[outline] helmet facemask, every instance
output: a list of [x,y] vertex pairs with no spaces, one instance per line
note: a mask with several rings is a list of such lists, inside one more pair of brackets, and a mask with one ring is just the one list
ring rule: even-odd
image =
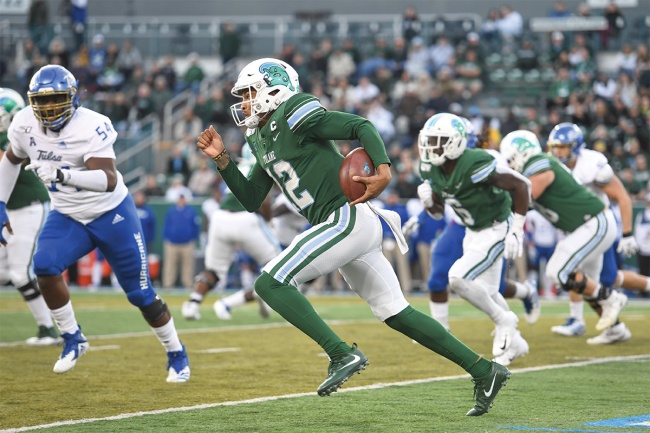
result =
[[54,130],[60,129],[72,116],[74,112],[74,105],[73,103],[77,88],[72,88],[67,91],[54,92],[28,93],[30,105],[32,106],[35,117],[39,119],[40,123],[45,127]]
[[[442,113],[434,116],[427,121],[419,136],[418,143],[421,161],[438,166],[442,165],[447,160],[454,160],[460,157],[464,152],[467,146],[467,140],[466,127],[463,121],[458,117],[452,114]],[[438,151],[442,148],[442,152]]]

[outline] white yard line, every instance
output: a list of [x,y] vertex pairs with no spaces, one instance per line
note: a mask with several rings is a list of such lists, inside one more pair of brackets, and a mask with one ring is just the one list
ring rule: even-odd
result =
[[[277,396],[263,397],[253,399],[204,404],[198,405],[122,414],[103,418],[90,418],[57,422],[48,424],[0,430],[0,433],[14,433],[52,428],[57,427],[84,424],[102,421],[120,420],[144,416],[205,409],[219,407],[258,403],[285,399],[316,396],[314,392],[307,393],[289,394]],[[517,369],[512,369],[511,373],[523,373],[565,368],[577,367],[614,362],[620,362],[650,359],[650,354],[629,356],[600,358],[576,362]],[[469,378],[468,374],[448,376],[388,383],[379,383],[366,386],[341,389],[337,392],[352,392],[385,388],[395,386],[403,386]]]

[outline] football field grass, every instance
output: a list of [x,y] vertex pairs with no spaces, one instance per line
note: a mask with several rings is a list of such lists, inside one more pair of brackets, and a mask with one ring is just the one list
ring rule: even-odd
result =
[[[563,322],[569,309],[566,301],[545,301],[539,323],[529,327],[522,318],[519,329],[530,344],[530,354],[509,366],[513,374],[488,414],[477,418],[464,416],[473,405],[473,385],[462,369],[375,320],[367,304],[353,296],[310,296],[317,310],[348,343],[357,342],[371,362],[367,369],[346,383],[342,390],[326,398],[316,396],[316,389],[326,376],[328,360],[317,345],[274,313],[268,320],[259,317],[255,303],[236,310],[232,321],[218,321],[210,307],[216,296],[211,294],[202,307],[202,320],[188,323],[180,316],[180,305],[186,298],[185,292],[161,292],[171,309],[190,358],[192,377],[187,384],[166,384],[166,354],[135,307],[130,306],[122,293],[103,291],[94,293],[74,292],[72,298],[77,317],[92,349],[79,360],[74,370],[60,376],[51,372],[61,347],[28,347],[22,342],[35,333],[36,325],[16,290],[1,290],[0,295],[0,432],[17,431],[78,432],[387,432],[511,432],[515,431],[598,432],[650,432],[650,301],[629,303],[622,315],[634,337],[626,343],[604,346],[589,346],[585,339],[595,335],[595,315],[586,308],[587,336],[569,338],[551,334],[550,327]],[[450,310],[452,332],[480,354],[490,356],[493,326],[485,315],[462,301],[453,299]],[[413,306],[428,313],[426,297],[412,297]],[[522,313],[521,303],[511,302],[514,312]]]

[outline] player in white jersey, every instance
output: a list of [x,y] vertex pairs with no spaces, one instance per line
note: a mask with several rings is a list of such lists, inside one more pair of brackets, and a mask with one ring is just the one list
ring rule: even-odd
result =
[[[0,213],[6,212],[7,218],[14,222],[12,235],[7,238],[6,247],[0,249],[0,284],[11,283],[19,292],[25,301],[38,326],[38,334],[26,340],[26,344],[32,346],[54,345],[61,341],[45,301],[38,287],[32,266],[32,258],[38,234],[42,226],[49,208],[49,197],[46,189],[33,173],[21,169],[14,188],[7,202],[0,202]],[[25,106],[22,96],[12,89],[0,88],[0,158],[2,158],[9,144],[7,137],[7,133],[14,116]]]
[[[632,208],[631,199],[620,180],[614,173],[606,158],[602,153],[585,148],[583,133],[577,125],[570,123],[561,123],[554,127],[549,137],[547,144],[554,155],[571,170],[573,176],[607,205],[613,202],[619,206],[623,231],[623,237],[605,253],[600,281],[605,286],[614,288],[621,287],[642,291],[650,290],[650,278],[629,271],[617,271],[615,252],[628,256],[634,254],[637,248],[633,235]],[[582,335],[585,331],[582,297],[570,291],[570,317],[565,324],[552,327],[552,331],[561,335],[570,336]],[[624,323],[617,321],[614,325],[606,329],[598,336],[588,339],[588,344],[607,344],[631,339],[631,333]],[[594,302],[592,306],[600,316],[601,310]]]
[[[31,159],[26,169],[33,171],[48,187],[53,207],[40,234],[33,261],[35,273],[44,298],[63,337],[63,351],[54,367],[54,373],[64,373],[71,370],[90,346],[75,318],[68,288],[62,276],[65,269],[97,247],[101,249],[115,273],[129,301],[138,308],[167,352],[168,360],[167,382],[186,382],[190,377],[189,363],[185,349],[179,339],[167,305],[154,291],[149,275],[146,247],[136,207],[116,167],[113,146],[117,135],[108,117],[77,105],[79,97],[76,79],[69,71],[59,65],[47,65],[38,70],[31,80],[28,93],[30,106],[20,111],[11,124],[8,135],[10,143],[4,158],[0,161],[0,202],[5,202],[14,186],[23,160]],[[3,226],[11,227],[7,217],[0,221]]]
[[[281,252],[280,244],[271,231],[267,223],[271,218],[271,201],[269,196],[256,213],[248,213],[229,191],[224,197],[219,208],[210,215],[207,243],[205,253],[205,269],[196,276],[194,286],[189,298],[182,306],[182,316],[188,320],[200,320],[200,305],[209,291],[217,286],[222,289],[226,286],[227,273],[235,259],[237,251],[239,248],[261,266],[267,263]],[[225,320],[233,319],[231,310],[244,304],[258,300],[260,304],[260,314],[264,317],[268,317],[268,307],[256,295],[253,288],[254,279],[251,271],[242,272],[242,289],[215,302],[213,308],[218,318]],[[242,157],[238,164],[238,168],[246,176],[255,162],[247,142],[242,148]]]

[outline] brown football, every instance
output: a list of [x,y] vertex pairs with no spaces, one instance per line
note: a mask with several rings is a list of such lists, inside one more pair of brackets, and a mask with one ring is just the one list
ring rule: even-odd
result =
[[362,148],[356,148],[349,153],[344,159],[339,171],[339,182],[342,190],[346,197],[352,202],[362,196],[365,192],[366,188],[365,184],[352,180],[353,176],[369,177],[375,174],[375,168],[373,163],[366,151]]

